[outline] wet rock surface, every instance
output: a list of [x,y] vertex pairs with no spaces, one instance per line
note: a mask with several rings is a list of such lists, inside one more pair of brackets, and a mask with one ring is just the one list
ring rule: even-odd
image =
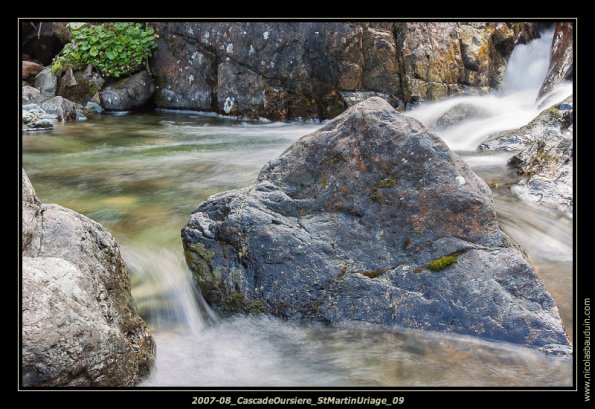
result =
[[350,96],[344,98],[345,93],[371,92],[386,95],[393,106],[402,107],[451,95],[487,93],[500,84],[507,59],[515,44],[539,37],[535,23],[460,23],[432,22],[413,23],[325,22],[249,22],[243,23],[173,22],[155,24],[160,37],[159,46],[151,61],[151,68],[156,84],[155,104],[162,108],[207,110],[229,115],[260,117],[278,120],[286,119],[333,118],[351,105]]
[[130,290],[130,279],[118,247],[110,233],[97,223],[69,209],[53,204],[41,204],[24,171],[22,181],[22,247],[23,262],[22,277],[22,386],[133,386],[148,376],[154,359],[155,345],[148,328],[137,312]]
[[371,98],[351,108],[316,132],[303,137],[278,158],[264,166],[254,186],[212,196],[195,210],[182,234],[187,262],[208,301],[224,310],[248,312],[266,312],[290,319],[313,320],[334,324],[353,321],[466,334],[540,347],[548,345],[568,345],[556,307],[540,279],[521,252],[498,227],[490,190],[443,142],[414,119],[400,115],[385,100]]
[[550,56],[550,61],[547,74],[541,87],[538,94],[538,100],[552,90],[556,85],[565,80],[572,80],[574,76],[573,51],[573,36],[574,26],[572,22],[560,22],[555,24],[555,29]]

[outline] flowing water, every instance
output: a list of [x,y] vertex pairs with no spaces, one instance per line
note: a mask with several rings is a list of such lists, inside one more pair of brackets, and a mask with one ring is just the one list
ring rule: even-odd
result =
[[[491,342],[470,337],[357,325],[335,328],[286,322],[269,316],[221,318],[211,311],[192,282],[182,254],[180,231],[194,208],[213,193],[252,184],[260,168],[301,136],[318,128],[321,124],[245,122],[200,114],[164,112],[102,117],[98,120],[60,125],[51,134],[23,135],[23,165],[43,202],[65,205],[105,225],[116,237],[133,278],[133,292],[140,312],[148,322],[157,342],[157,362],[146,386],[323,386],[343,385],[374,386],[566,386],[571,384],[571,359],[546,356],[538,351],[506,343]],[[522,126],[537,114],[535,87],[511,86],[513,76],[507,72],[508,89],[499,96],[461,97],[424,105],[409,113],[431,126],[445,112],[461,101],[477,104],[489,111],[489,116],[475,122],[471,120],[444,130],[435,130],[492,186],[501,226],[525,248],[555,298],[570,333],[572,292],[572,223],[566,216],[521,202],[509,193],[515,178],[505,167],[507,154],[475,154],[474,149],[488,132]],[[511,62],[534,50],[534,42],[512,55]],[[538,40],[541,48],[547,39]]]

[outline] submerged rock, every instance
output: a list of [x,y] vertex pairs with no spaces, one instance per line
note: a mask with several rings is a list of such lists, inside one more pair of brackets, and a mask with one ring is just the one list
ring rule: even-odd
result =
[[187,262],[207,301],[224,309],[239,311],[264,311],[284,318],[322,321],[331,324],[356,321],[465,334],[541,347],[549,344],[569,345],[556,306],[539,277],[521,253],[498,227],[489,187],[437,137],[416,120],[399,114],[385,100],[371,98],[351,108],[316,132],[303,137],[278,158],[264,166],[254,186],[214,195],[195,210],[182,234]]
[[146,104],[153,94],[155,90],[155,85],[150,75],[147,71],[141,71],[105,87],[99,94],[102,107],[107,110],[124,111],[138,108]]
[[31,184],[23,170],[22,183],[22,231],[23,266],[22,275],[22,380],[24,386],[131,386],[137,384],[148,375],[154,360],[155,344],[147,326],[137,313],[135,304],[130,292],[130,278],[113,237],[101,225],[73,211],[57,205],[40,203]]
[[488,116],[488,113],[484,110],[472,104],[466,103],[459,103],[450,109],[438,118],[435,124],[435,127],[440,128],[448,128],[452,126],[457,125],[467,120],[479,119]]

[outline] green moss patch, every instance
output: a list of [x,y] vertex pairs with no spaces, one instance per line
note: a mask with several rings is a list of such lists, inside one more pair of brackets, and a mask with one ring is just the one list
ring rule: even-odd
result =
[[377,187],[380,188],[388,188],[396,186],[397,181],[393,178],[386,178],[380,181],[379,180]]
[[372,201],[379,202],[381,198],[379,193],[379,189],[390,188],[396,186],[397,182],[396,179],[392,178],[388,177],[390,178],[386,178],[379,181],[376,186],[372,189],[370,193],[370,197]]
[[267,308],[266,304],[261,300],[253,300],[249,299],[246,295],[236,290],[232,290],[231,293],[222,300],[222,310],[226,312],[240,312],[254,315],[264,313],[266,312]]
[[440,271],[452,264],[457,262],[457,257],[454,255],[448,255],[450,256],[445,256],[434,260],[427,264],[427,268],[433,271]]

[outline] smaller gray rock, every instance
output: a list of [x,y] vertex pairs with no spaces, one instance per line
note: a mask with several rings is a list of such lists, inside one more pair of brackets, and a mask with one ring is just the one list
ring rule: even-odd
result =
[[107,110],[124,111],[138,108],[146,104],[153,94],[155,90],[155,85],[153,80],[146,70],[127,77],[112,84],[99,93],[102,106]]
[[512,187],[512,192],[519,197],[524,200],[543,205],[571,214],[573,207],[573,191],[572,187],[573,171],[573,144],[572,139],[561,138],[555,135],[546,135],[510,159],[509,165],[517,169],[517,173],[523,177],[521,181]]
[[444,129],[459,124],[464,121],[472,119],[479,119],[487,116],[488,114],[486,111],[474,105],[467,103],[460,103],[451,108],[442,115],[436,122],[435,127]]
[[31,103],[29,104],[24,104],[22,107],[22,109],[29,111],[35,110],[39,110],[42,108],[36,103]]
[[93,71],[90,66],[83,71],[78,71],[73,74],[72,71],[67,71],[59,82],[57,94],[72,101],[83,105],[92,100],[93,96],[101,90],[105,83],[105,79],[101,77],[101,75]]
[[27,124],[31,122],[35,118],[33,114],[28,111],[24,110],[22,110],[22,122],[25,124]]
[[33,121],[28,124],[29,129],[30,128],[39,129],[52,129],[53,127],[54,121],[50,119],[38,119],[40,120]]
[[85,108],[86,110],[94,113],[99,114],[105,110],[98,104],[94,102],[89,101],[85,106]]
[[47,119],[51,120],[55,122],[58,120],[58,116],[57,115],[44,113],[45,114],[40,114],[38,117],[41,119]]
[[53,98],[56,94],[57,81],[57,77],[51,72],[51,68],[47,67],[42,70],[34,79],[34,85],[40,92],[41,99],[45,100],[51,98]]
[[76,120],[76,109],[81,106],[60,96],[55,97],[50,99],[42,104],[42,108],[46,113],[55,114],[59,120]]
[[75,111],[76,118],[74,118],[78,121],[86,121],[87,119],[87,118],[81,110],[77,109]]
[[32,87],[28,85],[26,85],[22,87],[22,91],[21,102],[23,106],[30,104],[34,104],[40,101],[41,97],[40,91],[36,88]]

